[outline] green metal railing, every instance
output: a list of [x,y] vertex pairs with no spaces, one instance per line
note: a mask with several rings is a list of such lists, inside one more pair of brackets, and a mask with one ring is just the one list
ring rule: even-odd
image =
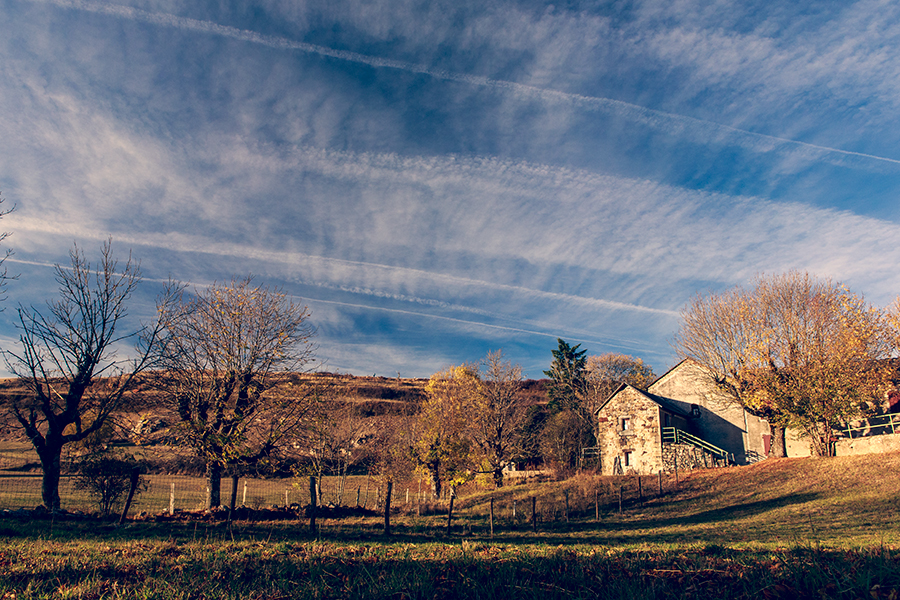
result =
[[662,439],[663,443],[687,444],[692,445],[705,451],[720,459],[725,460],[732,464],[736,464],[734,454],[716,446],[700,438],[674,427],[664,427],[662,430]]
[[900,433],[900,413],[893,413],[870,418],[865,420],[862,425],[855,427],[848,427],[844,430],[851,439],[862,437]]

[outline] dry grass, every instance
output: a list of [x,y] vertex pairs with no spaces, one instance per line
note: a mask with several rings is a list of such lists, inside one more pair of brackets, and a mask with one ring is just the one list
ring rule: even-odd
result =
[[[754,466],[692,473],[682,478],[677,489],[671,477],[660,496],[655,477],[646,482],[643,507],[636,498],[636,479],[582,475],[568,480],[477,491],[460,500],[452,536],[446,536],[446,517],[437,505],[434,515],[397,514],[394,519],[395,536],[383,537],[376,517],[321,521],[318,541],[310,535],[306,521],[271,523],[141,523],[122,527],[79,521],[0,519],[0,598],[450,598],[713,598],[897,598],[900,593],[900,523],[895,510],[900,492],[894,476],[900,466],[900,454],[846,458],[770,460]],[[535,533],[527,522],[533,496],[543,519]],[[490,538],[486,514],[492,497],[495,505],[495,539]],[[514,500],[522,517],[514,524],[509,513]],[[618,489],[624,488],[624,513],[618,514]],[[569,523],[559,509],[569,494]],[[600,497],[601,519],[595,522],[595,498]]]

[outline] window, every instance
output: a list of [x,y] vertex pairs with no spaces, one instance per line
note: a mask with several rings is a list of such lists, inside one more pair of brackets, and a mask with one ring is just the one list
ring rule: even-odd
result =
[[632,451],[624,451],[623,456],[623,467],[633,466],[633,462]]
[[630,432],[632,428],[631,417],[620,417],[620,431],[625,432]]

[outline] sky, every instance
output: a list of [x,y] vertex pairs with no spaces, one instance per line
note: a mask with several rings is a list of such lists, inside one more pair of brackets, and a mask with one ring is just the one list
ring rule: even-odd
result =
[[760,274],[799,269],[844,283],[876,305],[889,305],[900,292],[900,4],[894,2],[632,1],[372,0],[360,1],[0,0],[0,192],[10,213],[0,223],[15,254],[6,263],[12,275],[0,320],[0,347],[16,347],[16,307],[42,306],[56,295],[53,264],[66,264],[74,244],[93,260],[107,238],[119,257],[139,259],[144,281],[132,300],[129,317],[135,323],[153,318],[155,298],[170,277],[199,288],[248,275],[308,306],[317,332],[316,369],[360,375],[425,377],[449,365],[478,360],[495,349],[536,379],[548,368],[559,337],[594,354],[614,352],[638,356],[660,373],[677,363],[673,344],[683,308],[693,297],[747,283]]

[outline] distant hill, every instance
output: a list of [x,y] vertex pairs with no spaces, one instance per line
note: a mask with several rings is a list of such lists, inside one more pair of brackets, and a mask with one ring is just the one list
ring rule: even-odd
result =
[[[320,373],[293,373],[283,375],[296,384],[315,384],[321,386],[330,397],[359,404],[360,413],[369,417],[412,411],[426,399],[425,388],[429,379],[421,378],[394,378],[374,376],[359,376],[324,372]],[[142,378],[129,394],[121,415],[126,420],[136,420],[138,414],[165,412],[161,399],[150,383],[152,374]],[[525,380],[521,382],[522,394],[528,404],[543,404],[547,402],[546,380]],[[26,441],[11,415],[5,411],[0,411],[0,441]],[[0,379],[0,405],[4,405],[17,396],[21,397],[28,394],[20,379]]]

